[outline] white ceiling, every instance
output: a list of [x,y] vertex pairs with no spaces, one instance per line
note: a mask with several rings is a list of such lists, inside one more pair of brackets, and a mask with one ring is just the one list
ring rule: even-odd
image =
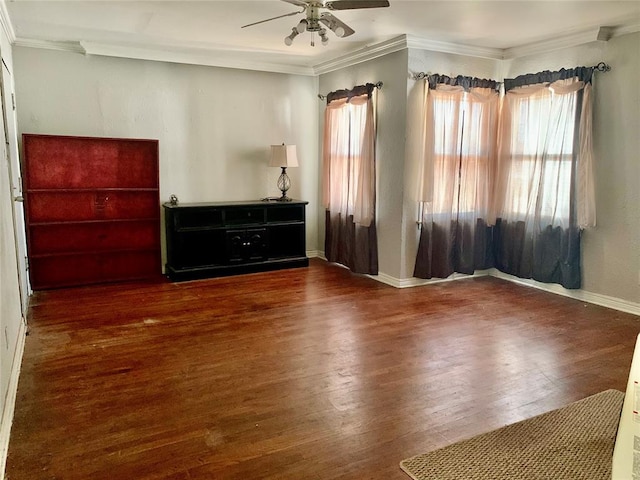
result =
[[317,65],[405,34],[425,41],[485,48],[499,51],[560,37],[575,35],[605,26],[622,31],[640,31],[640,1],[595,1],[522,1],[390,0],[390,8],[337,11],[332,13],[357,31],[349,38],[338,38],[329,31],[329,46],[310,46],[310,33],[301,34],[289,48],[282,41],[304,15],[297,15],[242,29],[242,25],[301,9],[281,0],[235,1],[202,0],[198,1],[181,1],[85,0],[61,1],[4,0],[18,45],[68,48],[91,53],[228,66],[246,66],[256,69],[310,73]]

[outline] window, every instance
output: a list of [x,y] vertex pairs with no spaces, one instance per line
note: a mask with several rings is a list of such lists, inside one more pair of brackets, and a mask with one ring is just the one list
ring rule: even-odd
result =
[[508,107],[511,111],[511,137],[509,151],[512,160],[508,181],[506,198],[511,200],[504,206],[512,215],[523,216],[537,210],[540,216],[548,219],[554,224],[556,220],[564,224],[569,220],[575,135],[576,93],[564,94],[557,94],[551,89],[543,89],[530,96],[518,96],[514,98],[508,98]]
[[[417,185],[418,198],[422,203],[420,238],[414,275],[421,278],[446,277],[453,272],[470,273],[478,269],[494,266],[503,272],[548,283],[558,283],[567,288],[579,288],[581,280],[580,265],[580,229],[595,225],[595,205],[593,191],[591,128],[591,75],[594,68],[578,67],[574,69],[525,75],[504,81],[505,95],[499,112],[496,82],[466,77],[430,76],[425,103],[425,154]],[[497,135],[498,116],[502,122]]]
[[332,178],[332,196],[337,204],[345,204],[348,214],[353,214],[357,201],[357,195],[361,188],[363,179],[359,172],[362,167],[363,158],[362,157],[365,150],[365,135],[367,131],[368,111],[368,103],[356,102],[343,102],[340,107],[333,110],[330,131],[331,140],[327,147],[329,149],[328,156],[331,162],[331,169],[334,174]]
[[328,102],[325,112],[323,147],[323,198],[326,209],[325,224],[325,256],[329,261],[343,264],[356,273],[378,274],[377,253],[377,237],[375,225],[375,96],[373,84],[353,88],[350,92],[345,91],[333,92],[327,96]]
[[431,91],[430,122],[433,134],[432,144],[433,151],[431,155],[434,180],[432,210],[434,214],[453,214],[467,217],[471,220],[479,212],[481,216],[487,211],[491,186],[490,173],[490,165],[495,147],[497,121],[498,95],[495,90],[483,89],[474,89],[470,93],[459,88],[453,91],[449,89]]

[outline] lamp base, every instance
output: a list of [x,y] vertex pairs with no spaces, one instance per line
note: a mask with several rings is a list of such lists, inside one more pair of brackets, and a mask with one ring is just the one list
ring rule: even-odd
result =
[[281,190],[282,196],[276,200],[282,202],[287,202],[293,200],[287,196],[286,194],[291,184],[289,177],[286,173],[286,167],[281,167],[282,171],[277,183],[278,187]]

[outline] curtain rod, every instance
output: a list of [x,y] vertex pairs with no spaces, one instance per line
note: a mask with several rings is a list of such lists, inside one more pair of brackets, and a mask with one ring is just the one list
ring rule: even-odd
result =
[[591,70],[596,70],[602,72],[606,72],[611,71],[611,66],[607,64],[604,62],[600,62],[596,65],[591,67],[593,69]]
[[[597,65],[590,67],[593,71],[607,72],[611,71],[611,66],[603,62],[599,62]],[[421,80],[433,74],[429,72],[418,72],[413,75],[413,80]],[[499,83],[504,83],[502,82],[496,82]]]
[[[377,89],[381,89],[383,85],[383,82],[380,81],[374,84],[374,85]],[[317,95],[319,99],[324,100],[326,99],[328,94],[327,95],[319,94]]]

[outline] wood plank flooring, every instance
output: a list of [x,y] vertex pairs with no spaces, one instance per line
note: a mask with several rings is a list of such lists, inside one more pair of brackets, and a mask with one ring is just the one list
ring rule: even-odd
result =
[[183,283],[138,284],[71,289],[38,293],[33,297],[7,466],[8,480],[295,479],[376,479],[409,480],[397,465],[401,459],[551,410],[610,387],[624,391],[640,318],[487,277],[400,290],[315,259],[308,268]]

